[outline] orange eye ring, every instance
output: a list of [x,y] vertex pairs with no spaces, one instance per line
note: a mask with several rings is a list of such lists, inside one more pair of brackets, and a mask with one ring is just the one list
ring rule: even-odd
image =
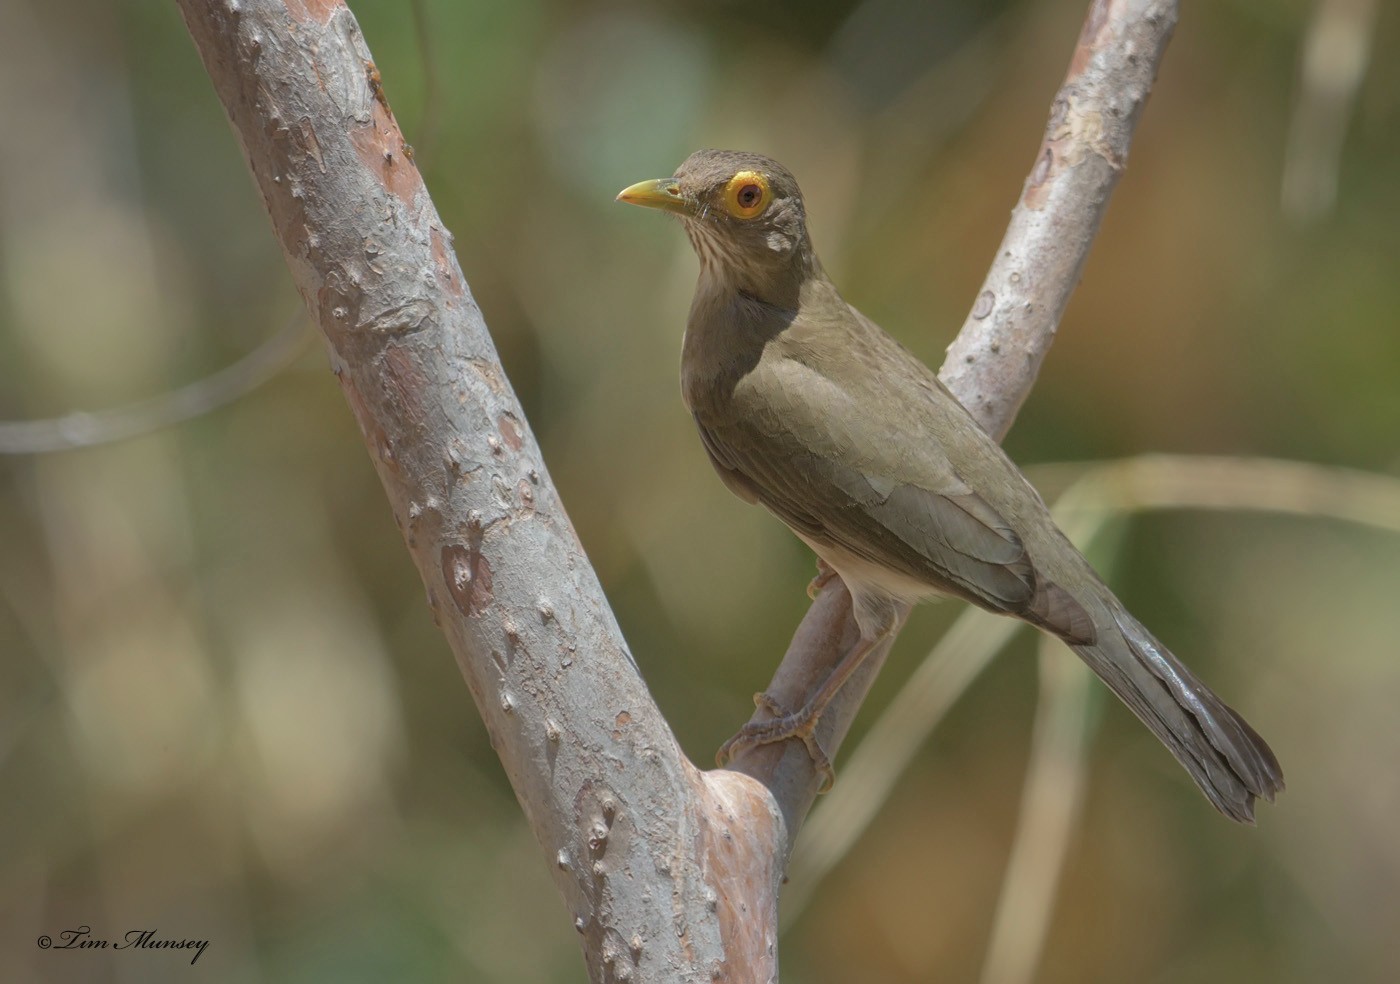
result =
[[755,217],[764,211],[772,199],[771,187],[766,177],[758,172],[746,170],[735,173],[726,186],[723,198],[727,211],[736,218],[747,219]]

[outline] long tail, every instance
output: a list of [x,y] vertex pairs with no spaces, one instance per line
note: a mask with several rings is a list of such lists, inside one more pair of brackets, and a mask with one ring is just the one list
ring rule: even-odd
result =
[[1113,598],[1107,603],[1115,624],[1095,626],[1096,639],[1092,645],[1072,645],[1073,649],[1171,751],[1218,810],[1236,821],[1253,824],[1255,797],[1271,801],[1285,788],[1281,766],[1264,740],[1232,709],[1225,704]]

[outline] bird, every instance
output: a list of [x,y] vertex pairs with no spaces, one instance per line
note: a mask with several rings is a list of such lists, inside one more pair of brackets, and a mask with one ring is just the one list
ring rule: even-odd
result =
[[867,655],[895,632],[909,605],[949,595],[1024,622],[1063,640],[1175,756],[1216,809],[1237,822],[1253,823],[1256,798],[1272,801],[1284,787],[1283,769],[1265,741],[1134,618],[1055,523],[1043,500],[1018,468],[924,363],[842,297],[817,258],[808,230],[806,205],[796,180],[780,163],[757,153],[710,149],[693,152],[670,177],[637,182],[619,192],[617,200],[677,215],[699,260],[699,273],[682,343],[681,390],[705,451],[724,485],[742,500],[764,507],[817,553],[822,579],[838,575],[849,592],[860,638],[803,706],[789,711],[762,693],[754,698],[776,718],[747,725],[721,751],[721,762],[745,746],[796,738],[805,742],[827,789],[835,773],[813,730],[826,706]]

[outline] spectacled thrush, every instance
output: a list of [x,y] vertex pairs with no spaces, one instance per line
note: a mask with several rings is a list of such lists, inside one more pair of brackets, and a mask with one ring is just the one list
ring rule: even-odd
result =
[[1271,800],[1284,786],[1281,767],[1265,742],[1131,615],[1056,525],[1041,498],[997,443],[984,432],[928,367],[843,299],[824,272],[808,235],[804,202],[794,177],[778,163],[758,154],[703,149],[689,157],[672,177],[633,184],[618,199],[679,215],[701,265],[683,342],[682,389],[705,449],[724,484],[741,499],[764,506],[810,546],[848,588],[861,638],[804,707],[742,730],[720,755],[749,744],[801,738],[829,782],[832,770],[812,731],[825,707],[866,655],[895,630],[906,605],[937,596],[957,596],[990,611],[1019,618],[1063,640],[1163,742],[1222,814],[1252,823],[1255,797]]

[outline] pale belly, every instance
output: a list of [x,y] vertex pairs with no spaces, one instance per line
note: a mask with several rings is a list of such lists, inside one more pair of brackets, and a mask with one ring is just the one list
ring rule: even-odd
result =
[[797,534],[814,552],[836,571],[853,595],[877,595],[889,600],[912,605],[923,601],[949,596],[930,584],[901,574],[837,547],[816,542],[801,534]]

